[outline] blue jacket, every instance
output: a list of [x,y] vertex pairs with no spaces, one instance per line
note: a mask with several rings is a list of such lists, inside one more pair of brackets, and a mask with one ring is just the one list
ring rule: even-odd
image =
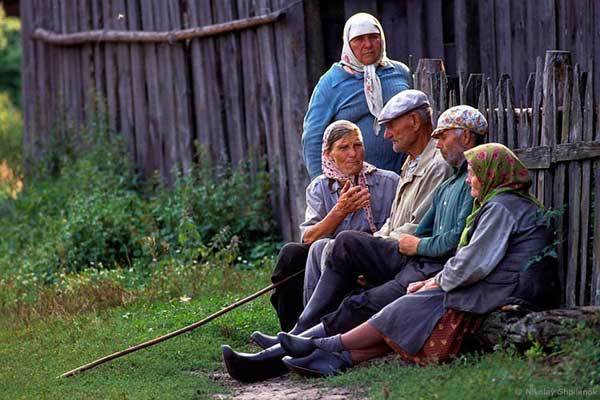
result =
[[[364,93],[364,79],[363,74],[351,74],[345,71],[339,63],[335,63],[320,79],[312,94],[304,121],[302,139],[304,154],[304,159],[311,180],[321,174],[321,156],[322,138],[326,127],[332,122],[343,119],[351,121],[358,125],[362,132],[365,148],[365,160],[379,168],[393,171],[399,173],[405,157],[403,153],[398,154],[393,151],[391,142],[384,139],[383,126],[377,136],[373,133],[374,116],[370,114]],[[396,61],[391,61],[387,66],[378,68],[377,73],[380,79],[382,87],[384,104],[392,97],[399,92],[409,88],[409,69],[403,64]]]

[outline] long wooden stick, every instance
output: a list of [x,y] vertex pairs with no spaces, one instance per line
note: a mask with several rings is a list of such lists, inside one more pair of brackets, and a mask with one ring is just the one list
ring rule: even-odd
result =
[[128,348],[122,351],[117,352],[104,357],[64,373],[59,377],[69,377],[79,373],[93,368],[104,363],[144,348],[152,346],[169,339],[195,329],[232,310],[284,284],[293,278],[300,275],[303,271],[303,269],[286,278],[279,282],[270,285],[247,297],[238,301],[215,313],[203,319],[185,327],[170,333]]

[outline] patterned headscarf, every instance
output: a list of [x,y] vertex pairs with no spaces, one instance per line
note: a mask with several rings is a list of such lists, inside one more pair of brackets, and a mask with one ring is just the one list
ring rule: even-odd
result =
[[[373,127],[375,135],[379,135],[380,127],[377,118],[383,106],[383,94],[380,80],[376,73],[377,66],[385,66],[389,61],[386,54],[385,36],[380,22],[372,15],[365,13],[358,13],[349,18],[345,24],[343,34],[343,46],[340,60],[341,64],[359,73],[364,73],[364,91],[368,107],[371,113],[375,118]],[[365,66],[357,59],[350,47],[350,41],[354,38],[358,36],[371,33],[379,33],[381,38],[381,53],[379,59],[373,64]]]
[[[323,136],[322,149],[322,166],[323,174],[328,178],[338,181],[341,186],[345,185],[346,181],[350,181],[353,185],[353,179],[342,172],[338,167],[335,162],[328,154],[327,144],[331,135],[337,130],[342,129],[348,131],[354,131],[358,133],[362,143],[362,135],[359,127],[355,124],[346,120],[339,120],[330,124],[326,129]],[[361,170],[358,174],[358,185],[362,188],[368,188],[366,175],[375,171],[376,167],[368,163],[363,161],[363,165]],[[370,203],[363,208],[372,234],[377,230],[374,222],[373,215]],[[341,135],[340,139],[345,137]]]
[[474,201],[473,211],[467,218],[465,228],[462,232],[459,247],[468,244],[469,233],[478,212],[485,204],[500,193],[512,192],[530,200],[543,209],[543,206],[536,197],[529,193],[531,182],[528,170],[510,149],[500,143],[487,143],[465,151],[465,157],[475,175],[481,183],[481,189],[479,195]]

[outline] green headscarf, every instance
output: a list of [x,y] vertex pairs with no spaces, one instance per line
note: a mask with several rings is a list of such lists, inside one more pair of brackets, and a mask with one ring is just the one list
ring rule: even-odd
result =
[[467,217],[465,227],[460,237],[459,247],[467,246],[469,239],[469,233],[479,210],[489,201],[498,194],[506,192],[512,192],[530,200],[543,209],[543,206],[536,197],[528,193],[532,182],[529,176],[529,171],[512,151],[504,145],[497,143],[487,143],[465,151],[465,157],[474,174],[482,185],[478,197],[474,199],[473,212]]

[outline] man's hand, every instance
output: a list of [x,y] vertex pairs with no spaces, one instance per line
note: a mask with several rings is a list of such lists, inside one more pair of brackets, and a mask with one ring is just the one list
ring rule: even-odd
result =
[[410,256],[417,255],[417,249],[420,239],[414,236],[406,234],[402,234],[398,240],[398,248],[400,253]]
[[426,280],[410,283],[407,289],[407,293],[415,293],[421,291],[435,289],[441,287],[435,282],[435,278],[431,278]]
[[345,216],[367,206],[370,200],[370,194],[367,188],[362,188],[359,186],[352,186],[350,181],[346,181],[340,193],[340,196],[335,207],[337,210]]

